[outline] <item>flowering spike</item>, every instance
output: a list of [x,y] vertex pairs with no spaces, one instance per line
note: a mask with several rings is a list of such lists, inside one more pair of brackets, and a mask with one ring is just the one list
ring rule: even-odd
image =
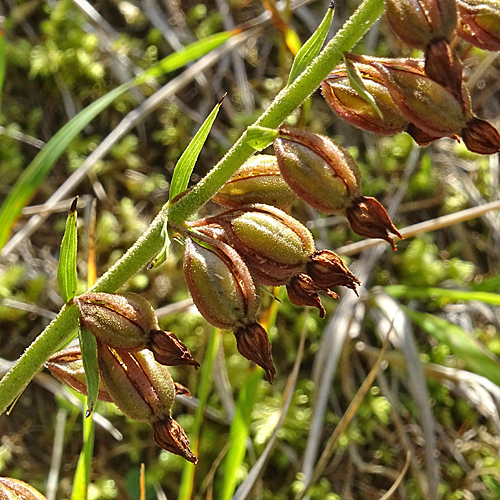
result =
[[359,197],[347,211],[347,216],[351,226],[354,231],[359,234],[371,238],[380,238],[390,243],[395,251],[397,250],[393,240],[389,235],[391,233],[402,239],[404,238],[399,232],[390,219],[386,211],[383,207],[375,198],[369,197]]

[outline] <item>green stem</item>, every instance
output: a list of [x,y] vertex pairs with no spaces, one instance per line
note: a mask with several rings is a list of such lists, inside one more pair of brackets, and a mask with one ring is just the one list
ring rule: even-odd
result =
[[[98,291],[114,292],[132,276],[150,262],[162,248],[161,231],[168,212],[171,221],[182,223],[208,201],[254,151],[246,142],[246,131],[226,155],[206,176],[175,204],[169,207],[165,206],[145,233],[121,259],[101,277],[91,290]],[[266,111],[253,125],[276,128],[315,91],[321,82],[340,61],[342,53],[351,49],[381,15],[384,9],[383,0],[365,0],[359,8],[319,55],[311,64],[308,69],[297,78],[292,85],[284,88],[278,95]],[[55,352],[74,335],[77,327],[78,317],[77,307],[64,307],[59,314],[26,351],[0,382],[0,415],[18,397],[35,375],[42,367],[47,357]]]

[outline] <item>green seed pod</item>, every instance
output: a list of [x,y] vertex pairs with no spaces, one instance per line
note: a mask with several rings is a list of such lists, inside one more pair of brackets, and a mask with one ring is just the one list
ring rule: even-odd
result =
[[[85,373],[80,348],[77,347],[64,350],[54,354],[46,361],[45,366],[51,373],[56,378],[76,391],[87,396],[87,390]],[[113,401],[101,379],[100,382],[98,396],[98,400],[106,402],[113,402]],[[189,389],[174,381],[175,391],[175,395],[183,395],[190,396]]]
[[421,70],[408,66],[401,67],[384,64],[374,60],[371,65],[378,70],[394,101],[408,121],[412,123],[420,130],[434,137],[456,137],[464,127],[471,116],[469,96],[464,87],[462,99],[458,100],[452,91],[431,79]]
[[173,333],[160,330],[156,316],[152,307],[146,299],[134,293],[111,294],[105,293],[86,293],[74,299],[79,308],[82,322],[98,340],[115,349],[137,351],[146,348],[152,350],[158,362],[169,366],[188,364],[186,365],[200,366],[192,357],[189,351]]
[[[322,92],[326,102],[336,113],[353,126],[381,135],[394,135],[406,130],[408,122],[399,110],[386,86],[375,78],[381,79],[371,66],[361,64],[357,66],[362,76],[363,83],[366,89],[373,98],[383,117],[382,119],[374,108],[366,100],[362,98],[352,86],[346,72],[344,64],[340,66],[321,83]],[[375,73],[375,77],[370,75]]]
[[187,285],[196,306],[207,321],[217,327],[232,330],[236,337],[238,350],[243,356],[259,365],[266,371],[267,379],[272,382],[276,373],[272,361],[270,344],[265,330],[257,323],[256,318],[260,301],[250,271],[238,253],[228,245],[198,233],[195,237],[208,245],[204,246],[187,237],[184,262],[184,271]]
[[28,484],[22,481],[7,477],[0,477],[0,500],[46,500],[45,496]]
[[256,204],[225,212],[209,219],[219,224],[223,228],[227,238],[230,243],[249,266],[253,274],[260,283],[267,285],[277,285],[286,284],[290,278],[304,270],[309,256],[315,250],[313,238],[309,230],[295,219],[284,212],[274,207],[259,204]]
[[360,195],[361,176],[356,163],[350,154],[343,147],[326,137],[296,129],[282,128],[280,132],[280,137],[274,141],[274,147],[280,169],[283,177],[299,197],[315,208],[326,213],[336,213],[343,214],[346,208],[351,204],[352,200]]
[[111,398],[124,414],[133,419],[151,424],[155,431],[155,441],[158,427],[162,427],[162,440],[157,443],[168,451],[179,455],[196,464],[197,460],[189,448],[189,441],[180,427],[170,416],[170,411],[176,391],[174,383],[167,368],[156,362],[151,352],[147,350],[132,353],[122,350],[115,350],[98,341],[98,362],[101,377]]
[[210,248],[201,245],[190,238],[187,237],[184,260],[184,272],[188,288],[198,309],[208,322],[219,328],[233,330],[242,326],[255,319],[260,302],[252,277],[247,267],[235,250],[222,242],[213,241]]
[[416,48],[423,49],[433,40],[439,38],[449,40],[457,22],[457,10],[455,0],[385,0],[386,8],[386,17],[392,29],[399,38],[412,47]]
[[[50,371],[53,376],[76,391],[87,396],[87,390],[85,373],[80,348],[77,347],[64,350],[54,354],[46,361],[45,366]],[[100,401],[113,402],[104,384],[100,380],[98,398]]]
[[[256,204],[225,212],[216,216],[191,223],[200,231],[207,229],[210,234],[217,223],[224,231],[216,231],[217,237],[222,237],[235,248],[248,265],[252,274],[259,283],[266,285],[286,285],[290,300],[297,305],[316,306],[322,318],[325,312],[317,293],[322,292],[336,299],[337,294],[329,289],[334,286],[347,286],[355,291],[359,281],[345,266],[336,254],[328,250],[316,251],[313,238],[309,231],[295,219],[274,207]],[[252,330],[252,343],[258,343],[257,332]],[[241,338],[241,344],[238,348],[243,355],[245,339]],[[240,335],[235,331],[237,339]]]
[[253,203],[263,203],[281,208],[285,208],[290,206],[295,198],[294,193],[282,177],[275,157],[271,155],[255,155],[242,165],[226,184],[221,188],[217,194],[212,197],[212,201],[221,205],[231,208],[235,208]]
[[462,38],[473,45],[484,50],[493,51],[500,51],[500,6],[498,0],[457,0],[457,4],[459,16],[459,20],[457,28],[457,34]]

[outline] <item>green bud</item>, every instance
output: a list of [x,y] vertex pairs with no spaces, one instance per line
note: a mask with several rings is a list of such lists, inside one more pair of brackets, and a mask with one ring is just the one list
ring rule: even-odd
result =
[[231,208],[235,208],[253,203],[263,203],[281,208],[289,207],[295,198],[295,194],[284,180],[281,175],[277,162],[276,157],[269,155],[255,155],[245,162],[224,186],[212,197],[212,201],[221,205]]
[[282,128],[280,132],[281,137],[275,140],[274,147],[281,173],[286,181],[299,197],[315,208],[326,213],[342,213],[351,203],[352,199],[360,195],[361,176],[356,163],[347,150],[327,137],[296,129]]

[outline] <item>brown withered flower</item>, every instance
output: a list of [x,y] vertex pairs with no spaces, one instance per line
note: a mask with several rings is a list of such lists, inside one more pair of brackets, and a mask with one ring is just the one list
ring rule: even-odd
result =
[[236,338],[238,351],[245,357],[263,368],[269,382],[273,381],[276,372],[272,361],[271,348],[266,331],[257,323],[257,316],[260,300],[253,279],[247,266],[238,253],[224,242],[212,239],[202,234],[193,234],[204,246],[187,236],[184,260],[184,272],[188,288],[195,304],[200,312],[208,322],[217,327],[233,331]]
[[150,349],[158,362],[169,366],[180,365],[191,365],[197,368],[199,364],[193,359],[189,351],[179,339],[171,332],[167,332],[159,329],[158,321],[152,307],[148,301],[139,295],[132,293],[111,294],[89,292],[74,298],[73,302],[77,304],[81,315],[81,321],[97,339],[113,348],[137,351],[146,348]]
[[290,206],[295,198],[295,194],[282,177],[277,162],[276,157],[271,155],[255,155],[246,161],[216,194],[211,199],[216,203],[231,208],[235,208],[253,203],[262,203],[284,209]]
[[397,250],[393,240],[390,235],[391,233],[402,239],[404,239],[392,222],[383,206],[373,197],[358,197],[347,210],[346,214],[352,229],[359,234],[371,238],[380,238],[385,240],[390,243],[395,251]]
[[101,378],[112,400],[126,416],[132,419],[152,425],[156,443],[168,451],[179,455],[193,463],[197,463],[197,459],[190,449],[188,439],[180,426],[171,418],[170,413],[176,391],[174,383],[167,368],[156,361],[152,353],[146,349],[134,353],[109,347],[98,339],[97,344],[98,364]]
[[[359,283],[357,279],[343,264],[340,258],[329,250],[316,251],[313,238],[308,229],[295,219],[277,208],[259,204],[249,206],[227,211],[213,217],[198,220],[191,224],[202,232],[205,224],[210,228],[218,224],[223,231],[225,241],[232,246],[246,263],[252,274],[259,283],[265,285],[286,285],[291,302],[297,305],[316,306],[322,318],[325,312],[317,293],[324,293],[332,297],[338,297],[330,288],[336,286],[346,286],[354,290]],[[221,237],[220,230],[217,235]]]

